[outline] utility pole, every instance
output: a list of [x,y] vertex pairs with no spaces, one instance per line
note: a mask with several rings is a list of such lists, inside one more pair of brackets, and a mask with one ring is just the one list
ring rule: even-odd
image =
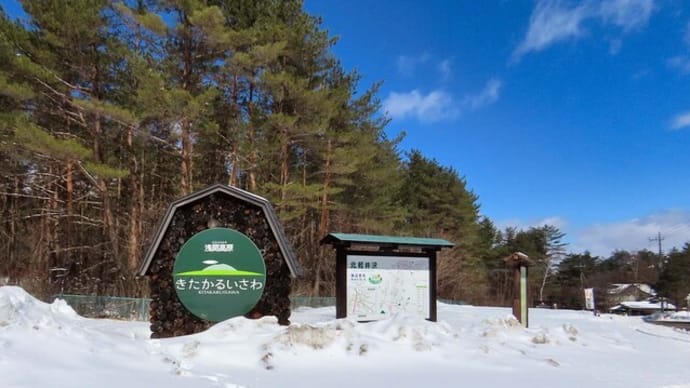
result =
[[658,244],[659,265],[659,268],[660,272],[663,267],[662,246],[662,241],[666,238],[662,237],[662,236],[660,232],[659,231],[657,237],[652,238],[648,238],[650,242],[657,242]]
[[580,262],[577,268],[579,268],[579,273],[581,288],[581,297],[585,298],[584,306],[583,304],[585,310],[587,306],[587,303],[585,293],[585,276],[583,270],[585,266],[584,265],[582,261],[582,257],[580,255]]
[[[662,237],[662,236],[660,232],[658,232],[657,237],[653,238],[649,238],[650,243],[651,242],[656,242],[658,243],[658,247],[659,263],[658,269],[659,277],[661,274],[662,269],[663,271],[663,264],[664,262],[662,254],[663,254],[662,247],[662,241],[666,238]],[[659,300],[660,305],[662,314],[664,311],[664,299],[662,296]]]

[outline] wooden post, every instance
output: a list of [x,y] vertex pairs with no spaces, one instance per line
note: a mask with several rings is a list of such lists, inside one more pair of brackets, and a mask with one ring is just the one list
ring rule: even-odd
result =
[[435,250],[429,250],[427,252],[429,256],[429,273],[430,281],[429,279],[430,295],[430,315],[429,320],[433,322],[437,322],[437,272],[436,274],[437,266],[437,254]]
[[528,267],[531,263],[528,256],[520,252],[516,252],[505,259],[506,263],[513,269],[513,301],[512,310],[513,314],[524,327],[528,327],[528,271]]
[[345,318],[347,315],[347,261],[347,249],[341,245],[336,247],[336,319]]

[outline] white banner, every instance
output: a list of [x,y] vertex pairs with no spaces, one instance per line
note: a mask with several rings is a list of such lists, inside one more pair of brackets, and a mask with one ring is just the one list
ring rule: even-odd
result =
[[594,289],[592,288],[587,288],[584,290],[585,302],[585,308],[588,310],[594,310],[595,308]]

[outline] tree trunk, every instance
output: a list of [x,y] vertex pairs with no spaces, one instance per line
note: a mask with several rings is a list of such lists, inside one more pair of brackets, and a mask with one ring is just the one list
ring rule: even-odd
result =
[[543,296],[544,289],[550,274],[549,265],[550,267],[550,260],[547,259],[547,261],[545,264],[544,274],[542,278],[539,290],[539,302],[541,303],[544,301]]
[[68,238],[71,238],[74,232],[73,227],[73,219],[74,215],[73,202],[74,185],[73,172],[73,163],[71,160],[67,162],[66,175],[66,199],[67,231]]
[[250,191],[255,191],[257,186],[256,171],[258,157],[255,142],[255,130],[252,123],[253,113],[253,106],[254,84],[250,82],[248,105],[248,124],[249,122],[248,131],[249,161],[249,187]]
[[128,131],[127,140],[127,145],[129,149],[130,160],[129,163],[129,177],[130,181],[129,189],[130,205],[129,218],[128,249],[127,266],[130,271],[134,272],[138,266],[139,258],[139,249],[141,228],[142,206],[140,195],[141,191],[139,178],[138,165],[133,143],[134,131],[134,127],[130,126]]
[[329,222],[329,195],[328,197],[331,181],[331,169],[330,171],[331,164],[332,140],[328,138],[325,158],[323,176],[324,176],[321,200],[320,218],[318,235],[320,239],[324,237],[328,234]]
[[[96,185],[100,193],[102,210],[101,212],[103,235],[108,241],[111,251],[109,255],[104,251],[104,256],[111,256],[119,268],[119,248],[117,235],[117,231],[114,220],[112,208],[112,204],[110,199],[107,179],[99,175],[96,182]],[[94,141],[93,145],[94,153],[94,157],[98,163],[102,163],[102,156],[100,150],[100,139],[102,135],[102,126],[100,114],[96,114],[94,118],[93,129],[94,127]]]
[[[192,155],[193,147],[191,124],[192,124],[189,117],[184,117],[180,120],[181,132],[181,191],[183,195],[191,194],[193,187],[192,179],[193,175]],[[181,76],[182,86],[183,89],[191,92],[192,86],[191,77],[194,64],[192,42],[190,27],[187,20],[187,15],[181,13],[180,18],[185,24],[185,29],[182,34],[183,36],[183,54],[182,52],[183,67]]]
[[7,275],[11,281],[16,281],[17,275],[16,271],[17,265],[17,225],[19,212],[18,205],[19,183],[19,179],[16,175],[14,178],[14,196],[11,201],[12,203],[10,209],[10,236],[7,256],[9,260],[7,272]]
[[286,127],[281,129],[283,137],[281,142],[280,157],[280,196],[281,202],[285,201],[287,197],[287,187],[289,179],[289,163],[288,159],[289,157],[288,152],[289,148],[288,141],[288,131]]
[[238,117],[231,117],[228,121],[228,127],[235,119],[236,121],[235,136],[228,136],[231,140],[231,144],[230,161],[231,167],[229,175],[228,184],[230,186],[238,186],[238,177],[240,173],[239,165],[239,147],[238,145],[240,136],[239,135],[240,109],[239,105],[238,80],[238,76],[235,72],[233,75],[233,83],[232,100],[234,111]]
[[193,167],[192,162],[192,153],[193,147],[189,121],[186,118],[182,120],[181,127],[181,140],[182,144],[181,157],[181,193],[185,195],[192,193],[192,179],[193,175],[192,171]]
[[229,175],[228,184],[230,186],[238,186],[238,181],[237,177],[239,173],[238,162],[239,164],[238,150],[237,143],[233,142],[231,146],[230,158],[231,168]]

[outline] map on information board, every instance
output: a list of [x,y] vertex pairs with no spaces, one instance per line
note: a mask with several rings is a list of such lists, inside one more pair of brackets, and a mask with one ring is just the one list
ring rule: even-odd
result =
[[397,315],[405,315],[421,317],[426,319],[430,318],[429,257],[382,256],[347,255],[347,316],[363,321],[378,320]]

